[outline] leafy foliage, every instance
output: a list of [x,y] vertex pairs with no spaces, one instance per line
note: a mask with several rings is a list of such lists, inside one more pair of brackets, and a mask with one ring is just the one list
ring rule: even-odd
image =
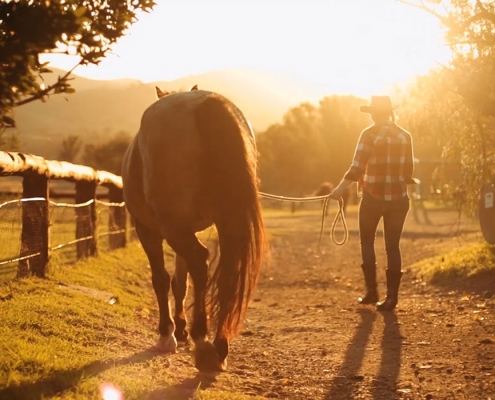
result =
[[84,149],[83,163],[95,169],[104,170],[119,175],[121,174],[121,167],[124,155],[124,154],[132,139],[130,135],[126,132],[121,131],[107,141],[100,144],[87,144]]
[[0,150],[3,151],[21,151],[21,146],[18,133],[17,132],[13,132],[13,133],[9,135],[5,135],[0,130]]
[[61,146],[59,153],[59,160],[63,161],[67,161],[72,163],[75,162],[77,156],[80,152],[82,148],[82,142],[79,136],[75,135],[70,135],[62,141]]
[[257,135],[257,144],[259,152],[261,183],[263,190],[289,196],[300,196],[310,193],[324,181],[338,182],[351,163],[357,139],[362,129],[371,122],[365,114],[359,112],[358,107],[368,101],[352,96],[333,96],[322,98],[318,106],[308,103],[303,103],[287,112],[284,117],[283,123],[270,126],[267,130]]
[[45,53],[59,53],[79,56],[79,61],[75,66],[87,64],[98,64],[117,40],[136,19],[137,11],[150,11],[155,4],[153,0],[72,0],[68,1],[60,0],[45,1],[41,0],[14,0],[0,3],[0,127],[15,126],[15,121],[8,114],[13,107],[40,99],[44,102],[51,93],[71,93],[75,91],[70,85],[70,75],[72,70],[47,87],[41,81],[42,74],[51,72],[47,63],[40,63],[39,55]]
[[422,9],[437,17],[446,29],[446,40],[453,53],[453,57],[449,65],[420,78],[408,97],[408,122],[418,127],[417,131],[424,136],[431,135],[441,149],[440,155],[450,162],[461,166],[458,189],[465,194],[466,204],[472,213],[476,210],[480,187],[485,182],[495,179],[495,10],[495,3],[491,1],[445,0],[441,1],[399,0]]

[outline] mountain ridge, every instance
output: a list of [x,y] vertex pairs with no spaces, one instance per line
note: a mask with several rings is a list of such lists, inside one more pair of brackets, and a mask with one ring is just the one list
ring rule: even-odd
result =
[[[217,92],[232,100],[243,112],[250,121],[256,131],[262,131],[272,124],[281,122],[283,116],[290,108],[298,106],[302,102],[317,102],[326,95],[321,89],[304,80],[267,71],[240,69],[227,69],[186,76],[170,81],[166,80],[146,83],[136,79],[93,80],[73,74],[74,79],[69,82],[76,92],[72,94],[52,95],[45,103],[36,101],[17,108],[14,112],[22,150],[54,158],[58,153],[58,146],[64,138],[70,135],[79,135],[84,142],[92,142],[102,140],[119,131],[125,131],[133,135],[137,132],[143,111],[155,100],[155,85],[166,91],[187,90],[195,84],[201,89]],[[52,67],[52,73],[42,76],[46,84],[50,84],[66,72]]]

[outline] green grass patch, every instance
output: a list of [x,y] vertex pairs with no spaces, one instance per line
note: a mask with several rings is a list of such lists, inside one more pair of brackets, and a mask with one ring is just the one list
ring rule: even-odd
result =
[[476,277],[482,275],[491,273],[495,274],[495,245],[491,245],[487,243],[480,243],[467,246],[455,251],[421,261],[413,265],[414,269],[419,272],[421,276],[432,283],[447,283]]
[[[100,386],[109,382],[122,391],[125,400],[165,398],[169,400],[189,399],[206,400],[248,399],[237,393],[226,393],[212,388],[203,390],[200,385],[184,387],[184,382],[192,382],[196,374],[192,362],[181,364],[173,361],[181,354],[169,356],[156,355],[151,349],[156,340],[157,306],[151,286],[151,273],[143,251],[137,242],[131,242],[126,248],[110,252],[101,252],[99,257],[85,260],[72,265],[51,265],[47,279],[32,278],[12,281],[0,286],[0,319],[0,399],[101,399]],[[173,265],[173,255],[167,251],[167,268]]]

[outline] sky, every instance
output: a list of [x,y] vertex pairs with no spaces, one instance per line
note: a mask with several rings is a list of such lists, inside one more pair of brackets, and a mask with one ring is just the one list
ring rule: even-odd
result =
[[[446,64],[451,54],[443,42],[443,32],[439,21],[428,13],[392,0],[157,0],[157,5],[150,14],[139,14],[139,19],[115,45],[112,52],[98,66],[78,67],[74,74],[94,79],[134,78],[146,82],[166,81],[215,70],[242,68],[272,71],[304,79],[338,94],[368,95],[382,92],[395,83],[403,83],[439,64]],[[53,56],[49,58],[52,66],[70,69],[77,61],[66,56]]]

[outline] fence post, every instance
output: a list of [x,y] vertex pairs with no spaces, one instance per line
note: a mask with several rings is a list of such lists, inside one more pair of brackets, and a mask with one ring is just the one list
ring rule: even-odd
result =
[[[95,202],[93,201],[88,207],[79,207],[75,208],[76,214],[76,239],[88,238],[88,239],[77,242],[77,259],[80,259],[97,255],[97,244],[96,229],[97,219]],[[75,203],[78,204],[85,203],[90,200],[96,200],[96,195],[97,181],[91,181],[84,180],[80,181],[76,181],[75,187],[76,187]]]
[[49,260],[50,238],[49,227],[49,204],[48,177],[44,175],[26,174],[23,179],[23,198],[43,197],[46,201],[26,201],[22,203],[22,220],[21,243],[20,257],[28,256],[39,252],[38,256],[19,261],[17,277],[25,277],[29,275],[35,275],[39,277],[45,277],[46,267]]
[[[112,232],[120,230],[125,230],[120,233],[110,234],[109,239],[109,245],[110,249],[122,248],[126,246],[126,210],[125,206],[123,207],[111,206],[109,212],[109,231]],[[109,191],[109,201],[112,203],[121,203],[124,201],[123,194],[123,190],[114,186],[110,186]]]

